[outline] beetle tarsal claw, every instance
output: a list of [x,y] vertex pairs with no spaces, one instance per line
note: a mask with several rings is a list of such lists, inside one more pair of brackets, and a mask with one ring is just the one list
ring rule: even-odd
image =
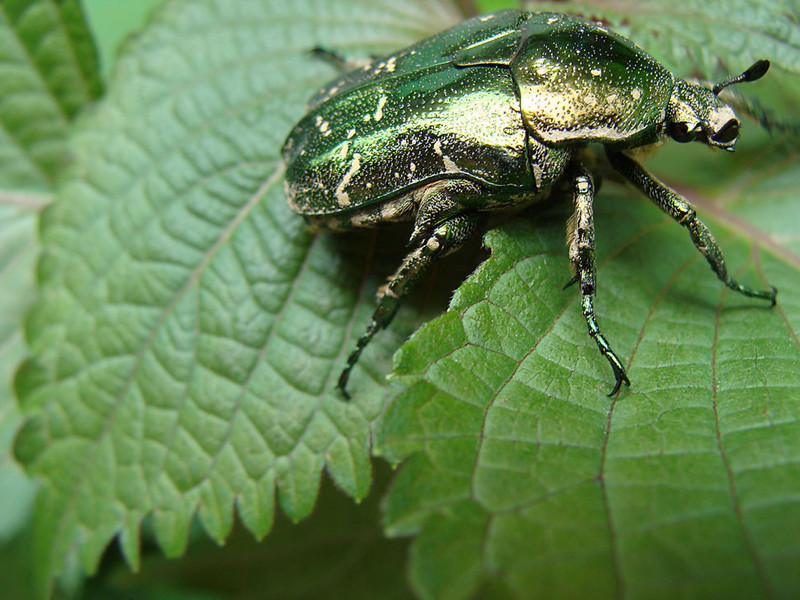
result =
[[612,360],[608,355],[615,378],[615,384],[612,390],[608,395],[608,397],[613,397],[618,393],[623,382],[626,386],[630,386],[630,382],[622,365],[614,358],[616,360]]
[[563,286],[562,290],[565,290],[577,283],[581,280],[581,277],[579,273],[577,273]]

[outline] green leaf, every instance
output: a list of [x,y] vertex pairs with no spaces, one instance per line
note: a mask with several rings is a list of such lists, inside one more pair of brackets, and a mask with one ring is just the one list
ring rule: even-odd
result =
[[42,219],[43,256],[39,268],[40,296],[27,325],[33,354],[17,376],[17,389],[29,418],[17,439],[16,454],[30,472],[45,480],[38,509],[40,568],[45,580],[75,559],[93,573],[106,545],[116,534],[129,563],[138,566],[140,522],[153,513],[157,540],[169,556],[182,554],[195,513],[213,539],[222,543],[232,530],[234,505],[246,528],[260,538],[272,527],[275,497],[291,520],[300,520],[312,511],[323,469],[351,496],[362,499],[370,489],[370,430],[390,395],[384,380],[391,353],[413,326],[420,309],[405,308],[393,330],[372,347],[352,379],[355,401],[344,403],[333,387],[346,357],[372,311],[374,290],[399,261],[403,238],[367,235],[311,237],[299,217],[289,212],[282,188],[281,142],[314,91],[334,74],[329,66],[310,57],[308,50],[319,44],[351,53],[387,52],[456,22],[459,14],[447,2],[329,2],[322,11],[318,2],[173,0],[157,11],[146,30],[125,47],[103,101],[78,126],[70,147],[76,161],[74,172]]
[[395,379],[410,388],[394,400],[382,423],[377,451],[395,463],[405,459],[386,504],[385,521],[389,535],[416,535],[411,552],[411,579],[422,598],[468,598],[499,587],[515,598],[795,598],[800,590],[800,542],[794,532],[800,519],[800,405],[800,213],[796,210],[800,168],[792,140],[770,139],[749,129],[736,156],[713,155],[698,146],[674,147],[651,168],[684,193],[716,234],[735,277],[761,288],[772,283],[781,291],[774,309],[726,290],[693,247],[687,233],[638,194],[605,180],[595,205],[599,268],[597,307],[600,326],[626,364],[632,385],[615,398],[605,397],[614,382],[610,369],[588,336],[574,289],[561,290],[571,275],[563,236],[569,203],[529,215],[488,233],[485,240],[493,255],[457,290],[448,312],[420,329],[395,357]]
[[759,58],[769,58],[774,65],[794,75],[800,75],[800,25],[797,0],[727,0],[723,3],[709,3],[696,0],[674,0],[670,2],[659,0],[592,0],[581,2],[532,2],[530,10],[543,11],[571,12],[608,19],[615,31],[632,38],[652,55],[682,76],[689,75],[716,76],[741,71]]
[[17,193],[19,189],[47,193],[67,161],[66,137],[69,124],[83,106],[99,96],[101,89],[93,43],[86,27],[78,0],[65,0],[57,3],[50,0],[1,0],[0,5],[0,77],[3,102],[0,109],[0,194]]
[[371,600],[376,598],[396,600],[412,598],[404,568],[408,545],[406,541],[385,539],[380,528],[379,501],[389,479],[389,467],[384,463],[376,468],[376,493],[358,505],[334,488],[329,479],[324,479],[315,513],[299,525],[279,516],[268,539],[256,543],[241,527],[236,528],[222,549],[208,540],[195,543],[180,561],[168,560],[152,552],[143,557],[141,573],[131,574],[125,566],[118,563],[106,572],[102,582],[95,582],[86,591],[87,599],[142,598],[161,599],[178,590],[205,591],[203,598],[230,598],[260,600],[319,600],[345,598]]
[[31,304],[33,293],[33,269],[35,254],[34,232],[36,219],[34,213],[11,206],[0,205],[0,306],[4,307],[0,315],[0,488],[3,492],[0,496],[0,543],[7,541],[26,523],[32,505],[33,487],[10,456],[12,439],[21,421],[21,416],[17,408],[10,385],[14,371],[25,354],[25,347],[22,337],[22,324],[25,313]]
[[11,389],[12,374],[26,353],[21,323],[33,300],[37,213],[50,199],[53,183],[67,161],[66,137],[70,123],[82,106],[99,95],[99,85],[92,43],[77,1],[60,2],[3,0],[0,4],[0,171],[0,304],[3,308],[0,318],[0,490],[0,542],[6,543],[26,524],[32,507],[33,487],[9,454],[12,438],[21,420]]
[[82,4],[86,13],[86,17],[90,24],[95,35],[101,67],[104,74],[109,74],[116,61],[119,49],[124,40],[143,27],[149,14],[160,4],[163,0],[138,0],[134,2],[115,2],[111,3],[104,0],[83,0]]
[[566,211],[515,222],[486,236],[493,255],[458,291],[448,312],[416,333],[397,355],[396,372],[412,388],[396,399],[385,419],[379,451],[395,462],[414,454],[401,471],[387,505],[386,520],[389,534],[419,533],[412,555],[412,576],[423,597],[469,597],[483,577],[501,577],[522,597],[727,597],[732,598],[793,597],[800,585],[796,566],[800,543],[785,527],[800,520],[798,472],[800,415],[796,400],[800,391],[800,257],[797,253],[799,221],[794,206],[800,168],[787,164],[767,180],[759,179],[730,198],[728,189],[709,205],[700,202],[740,278],[760,284],[772,283],[780,289],[779,304],[773,311],[725,291],[695,252],[683,230],[642,201],[623,194],[616,186],[602,191],[596,210],[600,257],[598,311],[601,325],[617,351],[626,356],[632,387],[613,400],[605,397],[614,379],[588,336],[573,292],[560,291],[570,272],[561,234]]

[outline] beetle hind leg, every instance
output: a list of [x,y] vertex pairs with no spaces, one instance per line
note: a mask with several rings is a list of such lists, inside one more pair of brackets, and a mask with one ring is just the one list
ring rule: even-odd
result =
[[413,286],[434,261],[457,250],[477,232],[484,220],[484,216],[474,212],[468,212],[452,216],[432,228],[427,235],[421,237],[422,242],[406,256],[398,269],[387,281],[379,293],[378,305],[366,330],[358,340],[355,348],[348,358],[346,365],[339,378],[337,386],[345,397],[350,398],[346,388],[350,373],[357,362],[362,352],[376,333],[388,326],[396,314],[402,300],[409,293]]
[[569,256],[575,275],[565,288],[574,283],[579,283],[581,296],[581,307],[590,335],[595,341],[602,355],[608,360],[615,377],[615,385],[608,397],[614,396],[619,390],[622,384],[631,385],[624,367],[614,352],[600,329],[595,316],[593,302],[596,291],[596,257],[595,252],[593,211],[594,185],[590,173],[581,164],[575,164],[572,170],[573,194],[575,212],[568,222],[568,236]]

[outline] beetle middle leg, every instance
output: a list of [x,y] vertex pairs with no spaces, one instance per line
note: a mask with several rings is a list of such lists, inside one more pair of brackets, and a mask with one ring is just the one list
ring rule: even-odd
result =
[[644,193],[660,208],[680,224],[687,228],[695,246],[704,256],[720,280],[729,288],[746,296],[769,300],[774,307],[778,290],[772,286],[769,290],[757,290],[741,284],[728,275],[722,250],[708,228],[697,218],[695,210],[690,203],[655,178],[637,162],[622,153],[607,151],[612,166]]
[[582,165],[576,162],[571,169],[570,175],[573,185],[573,196],[575,212],[568,222],[568,233],[569,255],[575,275],[568,285],[579,282],[581,297],[581,308],[588,327],[590,336],[594,339],[601,353],[609,362],[616,380],[609,397],[617,393],[622,383],[630,385],[625,369],[600,330],[594,311],[593,300],[596,293],[596,256],[594,238],[593,201],[594,195],[594,185],[591,173]]
[[338,380],[338,387],[346,398],[350,397],[346,390],[349,375],[364,349],[376,333],[388,326],[396,314],[402,300],[410,291],[426,270],[438,259],[459,249],[475,235],[485,221],[485,215],[465,208],[454,197],[455,192],[470,190],[475,193],[480,193],[480,188],[474,184],[463,186],[456,180],[449,180],[430,187],[424,195],[417,216],[415,228],[409,244],[415,248],[406,256],[398,269],[378,292],[378,305],[366,330],[358,340],[355,349],[348,358],[347,363]]

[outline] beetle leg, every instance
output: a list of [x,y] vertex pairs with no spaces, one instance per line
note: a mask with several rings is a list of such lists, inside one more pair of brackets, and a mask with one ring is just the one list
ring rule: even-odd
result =
[[406,256],[399,268],[387,281],[382,290],[377,307],[365,332],[358,340],[355,349],[348,358],[347,363],[338,380],[338,387],[346,398],[350,397],[346,390],[349,375],[363,350],[376,333],[390,324],[398,309],[401,301],[410,291],[415,283],[434,261],[458,249],[475,234],[484,220],[484,215],[472,212],[455,215],[437,225],[433,229],[420,245]]
[[310,50],[311,55],[315,58],[326,62],[341,72],[351,71],[363,67],[371,61],[369,60],[361,60],[349,58],[343,54],[334,50],[320,46],[316,46]]
[[655,178],[637,162],[622,153],[609,151],[608,156],[612,166],[650,198],[655,204],[680,224],[687,228],[695,246],[704,256],[717,276],[729,288],[746,296],[769,300],[774,307],[776,301],[777,289],[771,286],[769,290],[757,290],[740,284],[728,274],[722,250],[708,228],[697,218],[695,209],[690,203]]
[[408,242],[407,247],[415,247],[422,243],[436,225],[455,215],[464,211],[465,204],[455,199],[475,197],[479,198],[483,195],[480,186],[470,181],[462,179],[451,179],[434,183],[425,188],[420,199],[413,230]]
[[592,177],[583,165],[576,163],[572,169],[573,196],[575,207],[575,212],[568,222],[568,239],[570,260],[575,272],[574,282],[580,284],[581,302],[582,311],[587,324],[590,336],[594,339],[601,353],[609,362],[616,380],[614,387],[609,396],[616,395],[622,383],[630,386],[624,367],[601,332],[594,313],[593,301],[596,291],[596,268],[593,211],[594,186]]

